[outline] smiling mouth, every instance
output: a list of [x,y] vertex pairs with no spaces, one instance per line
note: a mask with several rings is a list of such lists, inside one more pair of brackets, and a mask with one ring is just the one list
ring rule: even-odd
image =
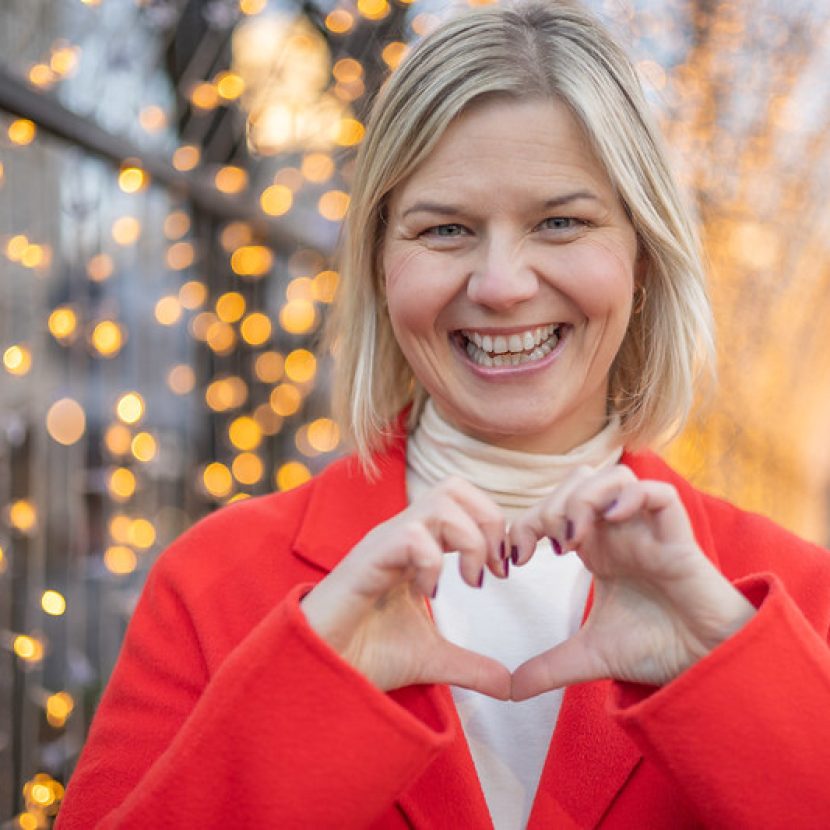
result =
[[547,324],[546,325],[504,335],[483,334],[473,330],[461,330],[456,333],[461,346],[473,362],[484,367],[517,366],[542,360],[556,347],[564,333],[567,324]]

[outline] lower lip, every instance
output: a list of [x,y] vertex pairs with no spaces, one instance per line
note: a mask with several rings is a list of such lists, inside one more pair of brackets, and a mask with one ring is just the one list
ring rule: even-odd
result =
[[456,337],[451,337],[452,344],[466,366],[474,374],[482,378],[490,380],[504,380],[515,377],[521,377],[541,371],[548,367],[557,360],[569,338],[571,328],[563,326],[557,345],[552,351],[539,360],[527,362],[517,365],[485,367],[471,360],[464,347],[460,345]]

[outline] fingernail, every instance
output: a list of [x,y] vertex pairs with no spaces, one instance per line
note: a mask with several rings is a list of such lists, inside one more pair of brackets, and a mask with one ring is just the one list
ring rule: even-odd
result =
[[572,540],[574,535],[574,526],[572,520],[567,519],[566,524],[566,541]]
[[560,543],[556,538],[551,536],[549,537],[554,553],[558,556],[562,555],[563,551],[562,547]]
[[481,588],[483,584],[484,578],[484,570],[482,567],[477,583],[477,588]]
[[499,555],[501,560],[504,560],[506,557],[506,549],[504,541],[502,540],[499,545]]
[[603,511],[603,515],[607,515],[615,510],[618,504],[618,500],[615,499],[607,505]]
[[519,553],[519,549],[517,545],[512,545],[511,548],[510,559],[514,565],[518,564]]
[[503,565],[503,578],[507,578],[509,574],[510,560],[505,558],[502,563]]
[[436,599],[438,587],[437,581],[435,585],[430,595],[432,600]]

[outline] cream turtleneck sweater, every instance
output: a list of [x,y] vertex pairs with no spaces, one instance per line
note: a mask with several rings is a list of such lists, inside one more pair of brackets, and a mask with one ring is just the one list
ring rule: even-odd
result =
[[[472,589],[460,578],[456,553],[447,554],[432,609],[437,627],[447,639],[500,661],[511,671],[526,660],[574,634],[580,625],[591,577],[577,556],[554,557],[548,540],[541,540],[529,564],[511,570],[508,580],[498,580],[487,573],[482,590]],[[617,463],[622,452],[618,426],[615,422],[581,446],[564,455],[544,455],[501,449],[466,436],[441,418],[430,399],[407,448],[407,489],[410,502],[448,476],[456,475],[476,485],[502,507],[508,522],[554,491],[574,468],[584,464],[597,469]],[[562,700],[562,689],[520,703],[498,701],[478,693],[452,686],[452,693],[496,830],[516,830],[526,825]]]

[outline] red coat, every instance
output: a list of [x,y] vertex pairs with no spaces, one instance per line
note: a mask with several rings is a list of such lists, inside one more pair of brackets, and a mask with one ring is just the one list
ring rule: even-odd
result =
[[[152,569],[57,822],[59,830],[193,828],[491,828],[491,822],[447,686],[414,686],[385,695],[339,658],[307,625],[297,602],[372,527],[405,507],[405,442],[401,439],[381,461],[382,477],[372,484],[352,460],[340,460],[301,489],[235,504],[204,519],[167,550]],[[753,620],[704,659],[660,690],[603,680],[567,689],[530,819],[530,828],[799,828],[830,828],[830,555],[760,518],[696,491],[651,453],[622,458],[641,477],[670,481],[679,489],[702,548],[760,610]]]

